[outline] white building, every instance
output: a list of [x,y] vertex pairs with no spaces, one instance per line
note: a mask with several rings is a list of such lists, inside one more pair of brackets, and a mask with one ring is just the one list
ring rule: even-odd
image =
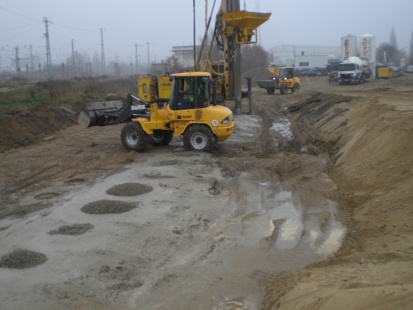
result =
[[327,67],[329,63],[329,59],[328,55],[302,55],[298,56],[295,56],[294,63],[294,67],[299,70],[313,68],[318,67],[316,68],[321,68],[323,69]]
[[[172,52],[175,59],[177,59],[179,65],[180,65],[185,68],[195,67],[194,66],[194,47],[195,46],[192,45],[188,46],[173,46]],[[196,46],[197,52],[200,46]]]
[[[296,65],[296,61],[299,56],[323,56],[327,56],[327,59],[331,59],[338,58],[340,54],[340,46],[320,46],[298,45],[281,45],[268,49],[272,57],[272,64],[277,65],[282,65],[291,66]],[[317,57],[314,57],[313,59],[308,59],[308,63],[311,60],[315,63],[324,62],[321,58],[317,61]],[[308,67],[320,67],[320,65],[310,66]],[[306,62],[307,60],[302,59],[302,62]]]

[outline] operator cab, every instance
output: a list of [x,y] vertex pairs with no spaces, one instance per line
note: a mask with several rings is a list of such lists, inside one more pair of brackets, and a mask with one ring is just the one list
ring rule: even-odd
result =
[[169,100],[169,108],[172,110],[180,110],[197,109],[207,107],[210,103],[210,74],[201,72],[190,72],[186,73],[178,74],[173,75],[173,79],[170,99]]
[[282,79],[287,78],[285,79],[290,79],[294,77],[294,72],[292,67],[287,67],[285,68],[281,68],[280,72],[280,76]]

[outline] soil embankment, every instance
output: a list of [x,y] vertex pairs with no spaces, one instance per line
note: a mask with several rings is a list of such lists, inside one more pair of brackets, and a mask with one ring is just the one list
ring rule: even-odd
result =
[[301,128],[323,144],[327,142],[331,158],[330,175],[337,185],[341,208],[350,214],[345,243],[335,257],[324,262],[309,266],[303,270],[266,285],[268,292],[264,309],[403,309],[413,306],[412,242],[413,238],[413,194],[412,190],[413,182],[412,168],[413,164],[413,105],[410,100],[413,88],[412,79],[398,78],[389,83],[378,81],[366,85],[352,95],[351,90],[340,90],[341,94],[335,92],[321,93],[315,92],[305,99],[290,107],[297,110],[295,117]]

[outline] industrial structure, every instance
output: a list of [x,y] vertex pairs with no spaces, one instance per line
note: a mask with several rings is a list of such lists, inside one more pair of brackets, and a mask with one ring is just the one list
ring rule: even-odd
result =
[[367,34],[363,35],[359,38],[350,34],[341,38],[341,61],[346,62],[352,57],[358,57],[368,62],[371,71],[374,78],[375,73],[376,61],[376,41],[374,35]]

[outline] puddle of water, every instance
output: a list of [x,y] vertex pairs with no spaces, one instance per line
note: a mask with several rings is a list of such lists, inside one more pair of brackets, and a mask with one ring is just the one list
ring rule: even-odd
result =
[[242,236],[248,240],[255,242],[259,242],[261,239],[270,237],[272,234],[274,229],[274,225],[271,219],[267,214],[261,214],[257,212],[253,212],[243,217],[241,222],[242,232]]
[[[256,210],[241,217],[241,234],[245,241],[259,242],[263,240],[271,240],[270,248],[276,251],[286,250],[294,251],[294,255],[300,255],[303,257],[308,257],[308,264],[317,260],[322,260],[336,252],[340,248],[346,232],[344,225],[340,223],[336,203],[323,197],[321,205],[313,206],[303,206],[301,202],[296,198],[292,192],[286,191],[278,184],[271,184],[253,180],[249,180],[251,186],[258,186],[261,192],[260,197],[261,201],[258,205]],[[249,182],[245,178],[244,181]]]
[[293,134],[290,127],[291,126],[291,122],[287,119],[280,119],[280,122],[274,122],[271,127],[270,130],[273,130],[279,133],[280,135],[288,140],[290,140],[293,138]]

